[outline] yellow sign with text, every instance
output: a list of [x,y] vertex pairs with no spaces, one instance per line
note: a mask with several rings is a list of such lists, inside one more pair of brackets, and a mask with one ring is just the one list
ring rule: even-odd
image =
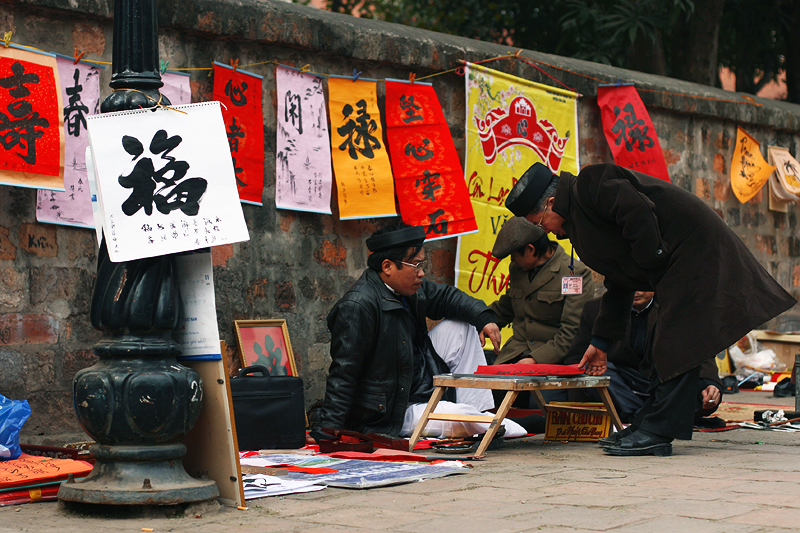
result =
[[[456,268],[456,286],[467,293],[488,303],[492,303],[505,293],[508,286],[509,257],[501,260],[491,254],[498,231],[513,214],[505,208],[505,200],[516,181],[533,163],[542,162],[553,172],[568,171],[576,175],[579,168],[578,156],[577,93],[531,82],[520,78],[469,63],[465,68],[467,100],[466,163],[465,176],[479,232],[459,237]],[[570,252],[571,248],[567,241],[558,241]]]
[[[549,441],[562,441],[595,442],[599,439],[608,436],[611,426],[611,421],[609,415],[603,414],[560,412],[548,410],[544,440]],[[553,405],[557,405],[599,409],[604,407],[602,403],[553,402]]]

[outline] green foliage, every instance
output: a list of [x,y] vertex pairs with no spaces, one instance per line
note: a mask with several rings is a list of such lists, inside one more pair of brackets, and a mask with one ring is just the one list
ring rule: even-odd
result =
[[[700,74],[689,74],[685,64],[701,53],[713,58],[718,47],[707,45],[701,49],[692,49],[686,34],[693,18],[719,20],[719,64],[730,67],[737,75],[737,90],[754,92],[786,66],[785,57],[800,52],[787,49],[785,35],[799,23],[787,15],[794,0],[724,0],[724,8],[721,2],[680,0],[457,0],[328,0],[329,9],[440,32],[488,41],[621,67],[692,79]],[[716,35],[717,27],[702,27],[690,30]],[[751,80],[762,74],[764,80],[759,84]],[[714,78],[714,64],[705,70]]]

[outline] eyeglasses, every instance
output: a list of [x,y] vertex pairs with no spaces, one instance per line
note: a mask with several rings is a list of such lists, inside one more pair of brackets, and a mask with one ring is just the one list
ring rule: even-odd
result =
[[415,264],[409,263],[403,261],[399,261],[401,264],[409,266],[413,268],[416,273],[418,273],[426,268],[428,264],[428,260],[424,260]]
[[536,225],[540,227],[541,229],[543,220],[549,206],[546,204],[539,221]]

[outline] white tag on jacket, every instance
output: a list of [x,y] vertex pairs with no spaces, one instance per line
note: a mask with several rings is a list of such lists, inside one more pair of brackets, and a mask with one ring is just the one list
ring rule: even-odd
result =
[[578,295],[582,294],[582,277],[578,276],[562,276],[561,294],[566,295]]

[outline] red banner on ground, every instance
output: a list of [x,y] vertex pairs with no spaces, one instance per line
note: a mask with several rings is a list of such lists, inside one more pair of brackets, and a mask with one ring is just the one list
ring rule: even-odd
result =
[[610,147],[616,164],[670,182],[668,171],[655,129],[648,112],[634,86],[598,86],[598,99],[605,136]]
[[403,221],[412,225],[425,227],[428,240],[445,238],[478,231],[464,176],[463,170],[437,96],[432,86],[426,83],[412,83],[387,80],[385,108],[388,144],[400,212]]
[[222,112],[234,167],[240,200],[246,203],[261,205],[264,179],[264,135],[262,97],[262,77],[214,62],[214,75],[213,99],[223,103]]

